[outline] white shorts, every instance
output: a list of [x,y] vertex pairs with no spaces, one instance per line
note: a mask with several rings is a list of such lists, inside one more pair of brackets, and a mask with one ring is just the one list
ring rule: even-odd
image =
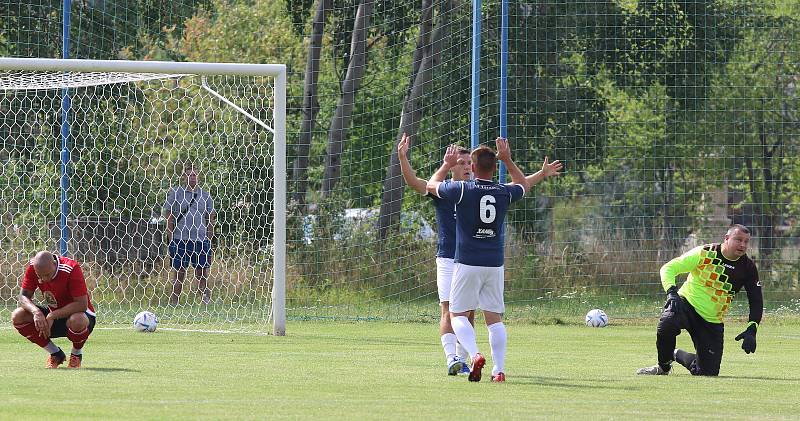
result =
[[503,295],[504,289],[504,267],[492,267],[472,266],[456,263],[454,267],[449,309],[451,313],[458,313],[465,312],[479,308],[483,310],[498,313],[504,313],[505,308]]
[[453,274],[454,260],[450,258],[436,257],[437,273],[437,285],[439,300],[439,302],[450,302],[451,289]]

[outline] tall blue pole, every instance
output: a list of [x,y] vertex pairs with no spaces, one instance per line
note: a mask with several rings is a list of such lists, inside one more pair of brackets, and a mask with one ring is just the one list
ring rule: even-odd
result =
[[[508,50],[508,0],[501,0],[501,30],[500,69],[500,137],[507,138],[507,72]],[[499,182],[504,183],[506,179],[506,166],[501,162],[499,173]]]
[[473,0],[473,22],[472,29],[473,33],[472,42],[472,60],[471,67],[472,75],[471,92],[472,96],[471,101],[471,145],[472,149],[477,148],[479,143],[480,94],[480,70],[481,20],[481,0]]
[[[70,155],[69,150],[69,138],[70,132],[69,121],[71,101],[68,86],[62,89],[62,113],[61,136],[61,177],[60,181],[61,193],[60,219],[59,224],[60,230],[59,253],[62,255],[68,255],[69,228],[67,224],[69,213],[68,191],[69,187],[69,175],[68,175]],[[69,58],[70,39],[70,22],[71,0],[63,0],[62,51],[62,56],[65,60]]]

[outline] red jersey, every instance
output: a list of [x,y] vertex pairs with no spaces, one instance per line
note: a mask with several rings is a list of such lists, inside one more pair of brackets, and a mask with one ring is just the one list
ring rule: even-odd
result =
[[[21,288],[27,290],[34,291],[38,288],[42,291],[46,305],[52,310],[57,310],[73,302],[73,297],[89,296],[84,276],[78,262],[63,256],[57,256],[58,262],[58,268],[56,274],[52,280],[48,282],[40,283],[32,264],[28,264],[23,278]],[[91,315],[95,315],[94,309],[90,299],[89,301],[87,311]]]

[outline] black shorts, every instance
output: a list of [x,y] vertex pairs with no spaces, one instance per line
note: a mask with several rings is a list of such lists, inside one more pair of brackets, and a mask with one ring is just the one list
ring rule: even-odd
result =
[[[51,328],[50,334],[50,338],[54,338],[67,337],[67,318],[61,318],[55,320]],[[96,322],[96,317],[92,315],[87,312],[85,313],[89,320],[88,330],[90,333],[92,332]],[[46,317],[50,313],[50,309],[46,306],[36,305],[43,313]]]

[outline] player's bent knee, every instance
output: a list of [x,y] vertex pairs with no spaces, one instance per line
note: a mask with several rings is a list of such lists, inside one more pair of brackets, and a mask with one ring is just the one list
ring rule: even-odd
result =
[[674,316],[662,316],[658,323],[657,330],[657,334],[662,335],[668,335],[677,336],[680,332],[680,326],[678,322],[678,318]]
[[691,370],[690,371],[691,374],[695,376],[702,376],[715,377],[719,375],[719,371],[718,369],[714,371],[710,371],[703,370],[698,367],[698,368]]
[[31,313],[22,307],[18,307],[13,311],[11,315],[11,319],[12,323],[17,325],[22,324],[29,323],[33,321],[33,317]]
[[74,313],[68,318],[67,323],[68,328],[76,332],[80,332],[84,330],[88,327],[89,323],[88,318],[85,313]]
[[704,368],[699,365],[697,360],[694,360],[689,368],[690,373],[695,376],[718,376],[720,368],[718,367]]

